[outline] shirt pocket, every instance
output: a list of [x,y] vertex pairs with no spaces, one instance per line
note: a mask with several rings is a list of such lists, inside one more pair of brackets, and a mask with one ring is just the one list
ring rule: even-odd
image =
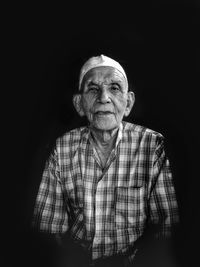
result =
[[116,228],[129,228],[133,227],[135,228],[139,228],[143,227],[145,219],[145,203],[144,188],[143,184],[136,184],[138,185],[130,186],[120,186],[115,188],[115,195],[116,199],[115,206],[115,218]]

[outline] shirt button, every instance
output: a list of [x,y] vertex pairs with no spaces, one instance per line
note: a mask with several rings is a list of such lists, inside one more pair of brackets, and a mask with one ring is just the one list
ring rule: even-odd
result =
[[102,213],[102,208],[101,210],[100,208],[96,210],[97,214],[101,215]]
[[101,241],[101,239],[97,237],[95,239],[94,237],[94,242],[95,244],[99,244]]

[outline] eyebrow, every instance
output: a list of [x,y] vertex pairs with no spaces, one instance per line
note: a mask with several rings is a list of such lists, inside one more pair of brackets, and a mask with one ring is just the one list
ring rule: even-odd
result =
[[[88,86],[94,85],[99,86],[99,84],[92,81],[91,80],[88,84]],[[121,83],[116,82],[107,83],[110,85],[116,85],[120,87],[121,87],[120,84]]]
[[121,87],[119,83],[117,82],[112,82],[109,84],[114,85],[116,85],[120,87]]
[[92,81],[91,80],[88,84],[88,86],[93,85],[99,86],[98,85],[98,84]]

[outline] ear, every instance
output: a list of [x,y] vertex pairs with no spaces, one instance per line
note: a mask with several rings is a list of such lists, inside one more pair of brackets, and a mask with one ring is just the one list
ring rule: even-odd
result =
[[75,94],[73,97],[73,104],[78,114],[82,117],[85,115],[84,111],[82,107],[82,95],[80,94]]
[[127,104],[124,115],[126,118],[130,113],[131,111],[135,101],[135,96],[134,92],[130,91],[128,93]]

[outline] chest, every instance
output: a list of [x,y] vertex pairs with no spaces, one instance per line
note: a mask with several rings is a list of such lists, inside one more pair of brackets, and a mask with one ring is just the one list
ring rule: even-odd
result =
[[147,182],[152,174],[151,162],[145,157],[142,157],[140,152],[136,149],[126,149],[118,147],[110,153],[103,168],[96,150],[89,148],[86,150],[79,148],[72,159],[66,163],[64,159],[61,166],[64,191],[66,194],[68,199],[75,205],[81,206],[84,202],[93,201],[97,198],[102,201],[115,201],[117,195],[119,195],[121,200],[128,198],[132,201],[140,195],[141,199],[146,189]]
[[62,174],[64,179],[63,185],[66,198],[68,203],[70,203],[70,208],[74,217],[78,217],[78,214],[82,214],[86,221],[86,226],[90,229],[94,223],[94,218],[105,222],[107,226],[111,225],[120,228],[126,227],[127,228],[138,223],[142,224],[137,215],[139,211],[141,220],[144,222],[147,199],[147,189],[145,179],[145,174],[138,164],[137,156],[134,160],[131,156],[127,157],[118,151],[112,152],[108,160],[106,167],[102,169],[94,152],[91,151],[86,154],[79,151],[70,163],[70,167],[64,169]]

